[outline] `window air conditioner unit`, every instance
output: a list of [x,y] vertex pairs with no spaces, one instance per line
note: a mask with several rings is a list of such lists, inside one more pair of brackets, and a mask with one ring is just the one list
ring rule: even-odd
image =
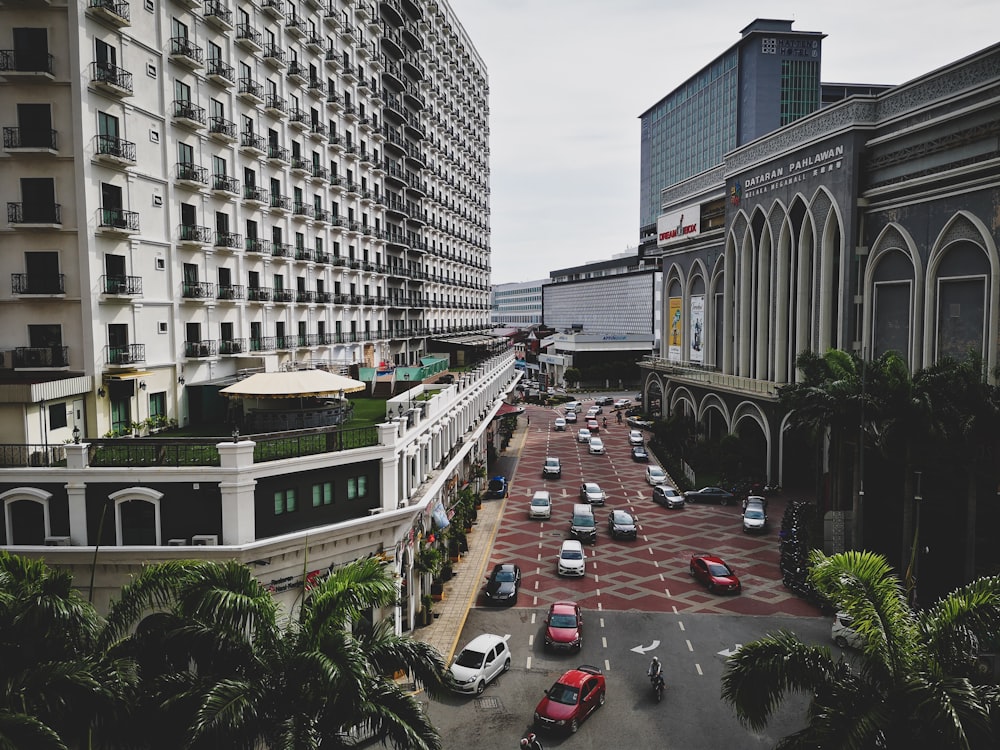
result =
[[186,538],[173,538],[168,540],[167,546],[188,546],[188,542]]
[[218,546],[218,535],[201,534],[199,535],[193,535],[191,539],[191,544],[195,546]]
[[71,538],[68,536],[46,536],[45,541],[45,546],[71,546]]

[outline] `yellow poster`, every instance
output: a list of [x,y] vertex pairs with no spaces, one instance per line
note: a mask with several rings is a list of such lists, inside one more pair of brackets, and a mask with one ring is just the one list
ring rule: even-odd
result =
[[667,333],[668,355],[669,361],[681,362],[681,348],[683,324],[682,301],[681,297],[671,297],[668,301],[668,328]]

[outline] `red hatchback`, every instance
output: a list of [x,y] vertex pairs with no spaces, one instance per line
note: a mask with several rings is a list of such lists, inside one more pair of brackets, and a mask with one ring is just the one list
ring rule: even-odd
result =
[[604,674],[599,668],[588,665],[582,665],[577,668],[569,670],[556,681],[536,707],[534,714],[534,727],[539,730],[565,731],[575,733],[583,721],[595,710],[605,703],[606,684]]
[[717,593],[741,593],[741,584],[737,576],[727,564],[720,558],[714,555],[706,554],[695,554],[690,557],[690,574],[697,580],[707,587],[710,592]]
[[579,607],[575,602],[567,601],[561,601],[552,604],[545,619],[546,627],[544,641],[545,647],[555,651],[578,650],[582,648],[582,615]]

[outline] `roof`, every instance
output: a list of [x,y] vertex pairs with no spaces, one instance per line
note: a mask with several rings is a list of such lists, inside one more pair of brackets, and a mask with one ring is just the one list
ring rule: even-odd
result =
[[511,414],[519,414],[523,412],[525,408],[504,402],[494,417],[494,419]]
[[273,372],[257,373],[218,391],[222,394],[233,397],[293,398],[308,396],[331,396],[363,390],[368,386],[363,382],[319,369],[310,369],[284,372]]

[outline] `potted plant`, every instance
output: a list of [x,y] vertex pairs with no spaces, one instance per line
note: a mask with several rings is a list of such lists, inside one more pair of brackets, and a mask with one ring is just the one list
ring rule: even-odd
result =
[[431,584],[431,596],[433,601],[441,601],[444,597],[443,582],[436,578]]
[[420,550],[415,561],[415,569],[419,572],[426,573],[436,577],[443,563],[443,555],[440,549],[434,546],[424,545]]
[[421,613],[421,620],[423,625],[428,625],[431,623],[433,615],[432,611],[433,607],[433,597],[429,594],[424,594],[421,599],[422,608]]

